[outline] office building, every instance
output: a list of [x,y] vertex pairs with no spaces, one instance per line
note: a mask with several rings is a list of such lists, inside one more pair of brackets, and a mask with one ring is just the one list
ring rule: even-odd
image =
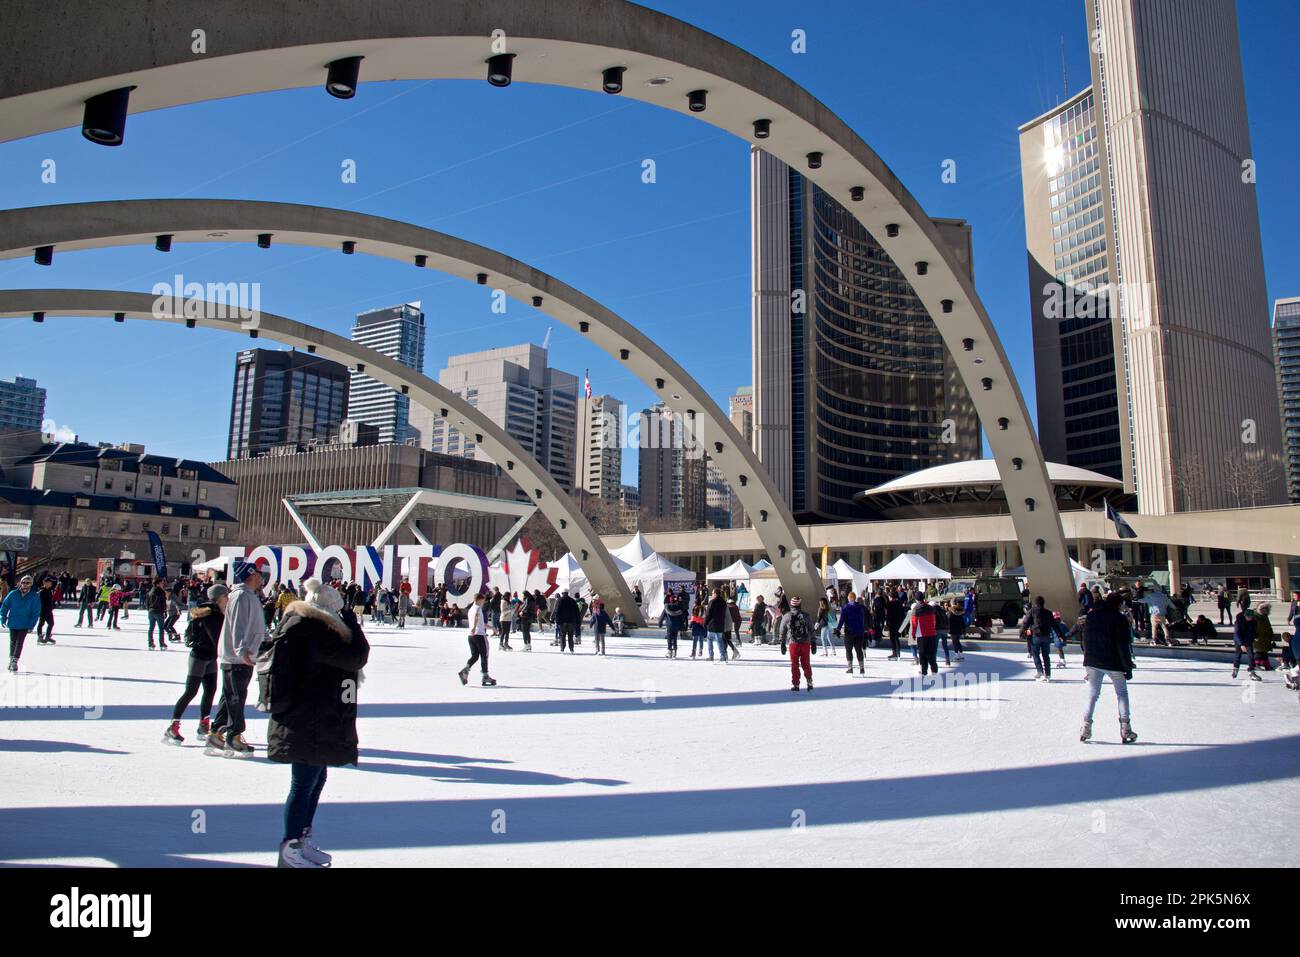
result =
[[45,416],[46,390],[38,386],[35,379],[16,376],[12,379],[0,380],[0,429],[20,429],[40,433]]
[[706,521],[707,479],[706,456],[681,417],[661,403],[641,412],[639,426],[640,445],[638,454],[640,527],[647,530],[702,528]]
[[1274,303],[1273,318],[1273,342],[1283,436],[1285,465],[1289,502],[1300,502],[1300,296],[1278,300]]
[[349,370],[342,364],[297,350],[279,351],[260,348],[242,351],[237,355],[232,400],[227,459],[254,457],[279,446],[306,445],[336,433],[347,414]]
[[617,502],[619,498],[622,470],[622,450],[625,420],[624,404],[609,395],[587,397],[584,392],[578,397],[577,422],[583,426],[578,436],[578,446],[575,458],[578,464],[574,486],[608,502]]
[[[418,301],[358,314],[352,333],[352,340],[404,364],[417,372],[423,372],[425,339],[425,316]],[[381,443],[405,443],[409,439],[422,439],[411,434],[409,425],[410,403],[408,397],[364,374],[352,371],[348,399],[348,414],[350,418],[378,426]]]

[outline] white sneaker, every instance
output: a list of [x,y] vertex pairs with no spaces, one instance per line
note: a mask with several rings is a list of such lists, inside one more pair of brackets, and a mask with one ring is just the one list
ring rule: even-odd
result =
[[280,847],[278,867],[295,868],[315,868],[323,866],[312,861],[305,855],[302,840],[297,841],[283,841]]
[[332,862],[332,855],[320,849],[313,841],[310,827],[303,832],[300,842],[302,846],[302,854],[310,861],[320,866],[328,867]]

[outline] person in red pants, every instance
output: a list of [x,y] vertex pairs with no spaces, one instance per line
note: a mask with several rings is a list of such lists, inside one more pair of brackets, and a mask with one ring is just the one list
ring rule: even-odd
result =
[[813,622],[801,606],[801,599],[795,595],[790,602],[790,609],[783,617],[781,624],[781,633],[788,642],[791,665],[792,691],[797,692],[800,688],[800,667],[806,679],[807,691],[811,694],[813,687],[811,666],[811,648],[814,637],[814,629]]

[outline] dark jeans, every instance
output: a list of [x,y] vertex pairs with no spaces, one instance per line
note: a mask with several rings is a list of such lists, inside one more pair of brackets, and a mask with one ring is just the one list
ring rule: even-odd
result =
[[220,666],[222,678],[222,694],[212,725],[212,730],[227,736],[242,734],[246,727],[244,715],[248,687],[255,668],[250,665],[228,665],[224,664]]
[[311,827],[318,804],[327,776],[327,767],[296,763],[291,763],[291,783],[284,809],[284,841],[297,840],[307,828]]
[[860,671],[864,668],[864,654],[866,639],[864,633],[844,632],[845,649],[849,667],[852,668],[855,651]]
[[532,621],[521,621],[519,624],[519,629],[521,633],[525,647],[531,647],[531,633]]
[[577,630],[577,625],[573,623],[559,623],[557,626],[557,637],[561,651],[565,650],[566,639],[570,653],[574,651],[574,640]]
[[670,653],[675,654],[677,650],[677,640],[678,628],[669,620],[667,627],[667,648]]
[[1037,673],[1050,677],[1051,671],[1051,640],[1047,638],[1040,638],[1036,637],[1032,640],[1031,647]]
[[594,637],[596,648],[596,653],[603,654],[605,653],[605,631],[596,631]]
[[151,647],[153,644],[153,638],[155,626],[157,627],[160,644],[166,645],[166,628],[164,614],[159,612],[150,611],[148,614],[148,639]]
[[54,622],[53,611],[49,612],[42,612],[38,620],[36,631],[38,640],[40,640],[43,633],[45,638],[52,637]]
[[84,618],[86,622],[87,627],[92,627],[95,620],[94,606],[84,605],[79,608],[79,614],[76,626],[80,627]]
[[481,660],[481,673],[486,676],[488,672],[488,647],[485,635],[468,635],[468,641],[471,652],[471,656],[466,665],[464,671],[468,672],[475,664]]
[[1234,670],[1240,667],[1243,654],[1246,658],[1248,670],[1253,672],[1255,670],[1253,644],[1249,642],[1242,643],[1234,634],[1234,645],[1235,649],[1234,666]]
[[901,655],[900,633],[897,626],[891,625],[889,628],[889,637],[891,648],[892,656],[896,658]]
[[20,659],[28,629],[10,629],[10,658],[15,659]]
[[217,673],[199,674],[190,674],[187,678],[185,688],[174,707],[172,718],[175,722],[181,718],[201,686],[203,691],[200,701],[200,718],[208,718],[211,713],[216,690],[217,680]]
[[921,636],[916,637],[918,654],[920,660],[922,677],[929,673],[938,674],[937,660],[938,636],[937,635]]
[[117,621],[120,612],[120,608],[110,606],[108,616],[106,627],[117,629],[118,627]]
[[959,624],[950,631],[950,635],[953,651],[958,654],[965,654],[961,643],[961,639],[964,634],[965,629],[964,618]]

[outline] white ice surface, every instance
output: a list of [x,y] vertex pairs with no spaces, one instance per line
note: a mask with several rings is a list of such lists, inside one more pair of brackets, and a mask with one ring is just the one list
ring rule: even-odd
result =
[[[361,768],[331,769],[314,830],[339,865],[902,865],[1297,866],[1300,855],[1273,825],[1293,819],[1300,795],[1300,710],[1276,671],[1259,684],[1234,683],[1221,663],[1143,659],[1131,687],[1136,745],[1119,746],[1113,691],[1104,689],[1092,745],[1077,741],[1084,694],[1077,652],[1052,684],[1036,683],[1026,655],[1010,651],[971,653],[955,673],[997,678],[974,687],[911,689],[912,662],[886,662],[884,650],[870,649],[866,679],[845,675],[841,657],[815,659],[816,692],[795,696],[777,650],[746,645],[742,661],[725,665],[690,660],[687,640],[677,661],[664,660],[662,638],[609,639],[610,656],[594,658],[589,636],[574,656],[562,656],[542,637],[532,653],[492,651],[493,689],[461,686],[455,675],[468,655],[463,632],[416,626],[406,629],[366,626],[374,648],[360,695]],[[120,632],[73,630],[74,613],[60,610],[56,647],[27,643],[20,675],[0,677],[0,863],[139,865],[273,864],[289,770],[262,758],[267,719],[249,704],[249,738],[260,754],[247,762],[205,756],[194,739],[197,701],[183,719],[184,748],[159,743],[183,681],[186,651],[145,651],[144,614],[135,612]],[[104,714],[89,721],[81,710],[30,707],[60,690],[48,675],[97,676]]]

